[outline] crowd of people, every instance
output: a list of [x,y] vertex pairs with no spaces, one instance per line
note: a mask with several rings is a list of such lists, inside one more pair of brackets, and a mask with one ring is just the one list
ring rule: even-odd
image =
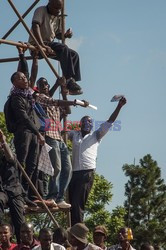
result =
[[[130,229],[126,227],[120,229],[117,235],[117,244],[112,246],[107,244],[107,231],[104,225],[100,225],[96,226],[92,232],[93,236],[93,243],[89,242],[88,237],[89,230],[85,224],[81,223],[77,223],[73,226],[66,230],[63,228],[52,229],[48,228],[42,228],[39,232],[37,237],[35,233],[33,225],[29,222],[30,223],[22,223],[20,230],[20,241],[18,244],[12,242],[12,227],[8,224],[4,224],[0,225],[0,249],[5,250],[28,250],[32,249],[41,250],[66,250],[64,249],[71,250],[135,250],[130,243],[128,232]],[[150,243],[146,242],[140,246],[139,250],[154,250],[154,247]]]
[[[36,207],[40,205],[41,201],[36,195],[29,181],[30,180],[38,191],[47,206],[71,209],[71,222],[72,226],[69,232],[72,239],[72,246],[83,249],[87,247],[86,235],[89,231],[83,223],[85,206],[94,181],[94,177],[98,147],[102,139],[107,133],[118,116],[121,109],[126,103],[126,98],[122,97],[119,101],[116,108],[107,121],[102,124],[97,130],[93,130],[93,122],[92,118],[86,115],[80,121],[79,128],[68,131],[68,138],[72,143],[72,163],[70,153],[65,142],[64,142],[60,127],[61,119],[68,114],[68,106],[74,106],[79,105],[86,108],[89,104],[87,101],[82,101],[80,105],[75,101],[56,100],[52,97],[59,86],[63,87],[67,94],[76,95],[82,94],[82,88],[75,82],[81,80],[79,57],[77,53],[61,43],[54,41],[54,38],[62,39],[60,12],[62,7],[62,0],[49,0],[47,6],[43,6],[36,9],[32,21],[32,31],[41,47],[45,49],[48,56],[53,55],[59,60],[62,69],[63,77],[58,78],[51,89],[46,77],[41,77],[36,81],[38,69],[38,58],[41,58],[41,54],[37,50],[32,53],[33,58],[31,75],[29,75],[28,65],[24,56],[24,49],[18,48],[20,60],[17,71],[11,75],[11,87],[7,103],[4,109],[7,127],[13,133],[14,139],[15,153],[13,153],[7,143],[4,133],[0,129],[0,223],[2,224],[0,232],[2,248],[4,244],[9,244],[9,240],[11,235],[11,229],[9,225],[3,224],[3,215],[5,207],[9,206],[12,221],[14,228],[18,244],[24,244],[23,239],[24,237],[23,228],[25,229],[24,205]],[[39,234],[39,238],[40,244],[35,246],[36,242],[27,237],[30,242],[29,244],[38,249],[62,247],[52,243],[52,233],[50,229],[42,229]],[[41,120],[37,110],[37,106],[41,109],[50,125],[41,130]],[[70,29],[65,32],[65,38],[69,38],[73,35]],[[9,236],[8,243],[2,243],[7,237],[2,237],[3,233]],[[69,200],[66,202],[65,195],[67,188],[69,193]],[[23,174],[19,164],[25,169],[26,175]],[[43,170],[39,169],[39,162],[42,163]],[[30,38],[29,42],[34,44],[34,40]],[[77,231],[77,226],[79,234],[76,238]],[[32,232],[32,227],[27,228]]]

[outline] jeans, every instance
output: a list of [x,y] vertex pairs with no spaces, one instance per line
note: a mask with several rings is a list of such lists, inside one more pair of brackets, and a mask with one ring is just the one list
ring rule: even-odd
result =
[[68,149],[66,145],[63,141],[56,140],[46,136],[46,143],[52,147],[52,148],[49,153],[52,165],[54,169],[54,176],[50,178],[49,185],[48,189],[49,189],[47,198],[51,198],[57,200],[55,201],[60,202],[64,200],[64,196],[68,186],[71,179],[72,171],[72,167],[69,153]]

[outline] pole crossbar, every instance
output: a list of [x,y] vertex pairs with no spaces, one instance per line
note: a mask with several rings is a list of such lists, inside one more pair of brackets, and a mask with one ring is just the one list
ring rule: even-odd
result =
[[22,23],[24,27],[28,33],[32,38],[37,46],[41,54],[44,58],[52,71],[57,78],[60,78],[59,74],[57,72],[49,60],[43,49],[40,45],[35,37],[28,27],[23,19],[17,10],[15,6],[11,0],[8,0],[8,1],[10,5],[14,11],[15,13],[18,17]]
[[[2,39],[6,39],[12,32],[20,23],[20,20],[18,20],[8,31],[2,38]],[[22,18],[25,18],[29,13],[36,5],[40,0],[35,0],[35,1],[27,10],[22,16]]]
[[43,200],[36,188],[32,182],[22,166],[18,160],[16,158],[17,164],[18,166],[24,176],[28,182],[33,191],[37,196],[42,203],[42,204],[46,210],[48,214],[54,223],[56,227],[60,227],[59,226],[57,222],[53,216],[49,209]]

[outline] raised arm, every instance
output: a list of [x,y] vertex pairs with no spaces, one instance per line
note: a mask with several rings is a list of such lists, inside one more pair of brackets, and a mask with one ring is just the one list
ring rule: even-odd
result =
[[125,97],[122,97],[119,102],[116,108],[107,121],[108,122],[103,123],[101,126],[96,132],[97,139],[100,140],[109,130],[112,125],[112,124],[116,119],[117,118],[119,113],[121,109],[126,103],[127,102]]

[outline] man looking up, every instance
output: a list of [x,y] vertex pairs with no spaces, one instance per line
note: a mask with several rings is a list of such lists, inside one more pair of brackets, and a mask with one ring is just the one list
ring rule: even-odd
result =
[[93,126],[92,122],[92,118],[88,116],[84,116],[81,120],[81,131],[75,131],[73,130],[69,132],[69,138],[72,142],[72,161],[73,173],[71,181],[69,185],[69,200],[71,204],[72,208],[71,213],[71,219],[72,225],[79,222],[83,222],[84,211],[86,202],[87,202],[88,196],[92,187],[94,178],[94,173],[96,166],[97,150],[102,138],[109,130],[113,123],[116,119],[121,109],[126,103],[125,97],[122,97],[113,113],[105,123],[103,123],[99,129],[93,132],[91,131]]
[[[14,137],[14,143],[16,151],[17,158],[22,165],[25,166],[25,171],[31,180],[34,173],[37,167],[37,162],[39,150],[39,144],[44,144],[45,140],[43,136],[38,131],[39,127],[38,121],[34,111],[34,100],[31,93],[29,89],[28,81],[25,75],[21,72],[15,72],[11,77],[11,81],[13,85],[9,98],[10,98],[10,107],[14,121],[15,126]],[[27,181],[23,175],[22,180],[22,184],[25,191],[28,195],[29,185]],[[35,185],[36,179],[33,184]]]

